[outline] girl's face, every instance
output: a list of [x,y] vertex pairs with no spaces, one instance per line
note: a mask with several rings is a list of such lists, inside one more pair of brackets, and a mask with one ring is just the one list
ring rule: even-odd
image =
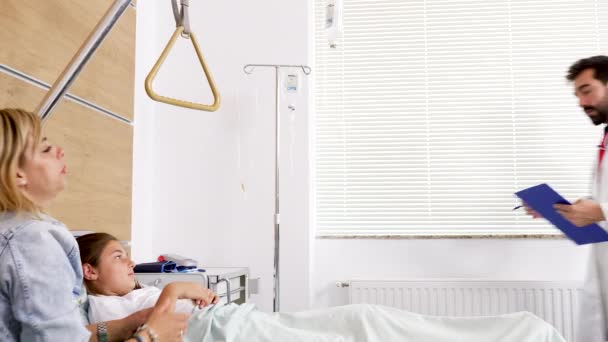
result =
[[93,267],[88,264],[83,265],[85,279],[90,280],[97,292],[102,295],[112,295],[123,296],[130,292],[135,288],[136,284],[133,268],[134,264],[123,247],[118,241],[111,240],[104,248],[99,259],[99,263],[97,267]]
[[26,149],[22,166],[17,169],[17,184],[23,192],[26,197],[36,204],[42,207],[46,207],[50,201],[56,197],[66,187],[66,180],[67,170],[64,158],[64,151],[61,147],[51,144],[46,137],[42,138],[40,143],[33,148],[34,142],[30,136]]

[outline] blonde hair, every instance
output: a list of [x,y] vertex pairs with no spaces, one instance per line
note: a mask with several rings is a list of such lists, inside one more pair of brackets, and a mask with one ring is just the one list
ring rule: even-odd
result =
[[[41,120],[36,114],[22,109],[5,108],[0,110],[0,212],[12,212],[19,213],[28,212],[37,214],[41,212],[41,208],[26,197],[19,188],[16,181],[17,168],[23,166],[25,162],[25,153],[28,148],[33,151],[40,143],[41,135]],[[32,142],[30,147],[28,140]]]

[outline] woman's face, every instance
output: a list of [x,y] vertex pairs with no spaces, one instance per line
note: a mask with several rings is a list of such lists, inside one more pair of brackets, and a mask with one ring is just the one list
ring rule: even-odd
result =
[[134,264],[121,244],[117,241],[113,240],[108,243],[104,248],[101,254],[98,265],[95,269],[94,286],[99,293],[105,295],[113,295],[122,296],[127,294],[135,288]]
[[42,138],[40,144],[32,148],[34,144],[33,140],[30,136],[25,152],[23,166],[18,168],[17,175],[17,184],[22,190],[26,197],[39,206],[44,207],[53,199],[65,188],[67,171],[66,163],[64,157],[64,151],[61,147],[51,144],[46,137]]

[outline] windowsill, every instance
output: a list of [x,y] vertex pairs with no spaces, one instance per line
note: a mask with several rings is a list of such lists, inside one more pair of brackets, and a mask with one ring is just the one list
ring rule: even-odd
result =
[[445,234],[429,235],[402,234],[388,235],[364,234],[350,235],[347,234],[343,235],[316,235],[316,239],[385,239],[389,240],[404,239],[532,239],[555,240],[560,240],[565,239],[565,236],[561,234],[473,234],[449,235]]

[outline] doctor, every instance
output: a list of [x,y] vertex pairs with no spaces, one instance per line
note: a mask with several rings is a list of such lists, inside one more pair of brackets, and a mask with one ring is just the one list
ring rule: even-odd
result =
[[[565,217],[577,226],[581,227],[594,223],[600,224],[604,229],[608,230],[608,223],[606,219],[608,215],[608,157],[606,153],[608,138],[608,56],[595,56],[579,60],[570,67],[566,76],[567,80],[573,83],[575,96],[578,98],[579,104],[594,125],[604,125],[604,134],[598,138],[598,152],[593,172],[591,187],[591,199],[578,199],[572,205],[556,204],[555,209]],[[592,245],[591,260],[587,272],[586,281],[581,302],[581,325],[579,329],[579,341],[606,341],[606,323],[605,319],[608,315],[608,242]],[[527,213],[535,217],[541,216],[526,206]]]
[[[591,120],[594,125],[608,124],[608,56],[596,56],[582,59],[571,66],[566,78],[573,83],[575,96],[579,99],[579,105]],[[608,126],[605,126],[603,135],[598,143],[598,155],[594,169],[591,194],[593,199],[580,199],[571,205],[556,204],[555,208],[564,216],[576,225],[580,227],[595,223],[600,223],[607,229],[605,212],[608,208],[608,172],[604,159],[608,135]]]

